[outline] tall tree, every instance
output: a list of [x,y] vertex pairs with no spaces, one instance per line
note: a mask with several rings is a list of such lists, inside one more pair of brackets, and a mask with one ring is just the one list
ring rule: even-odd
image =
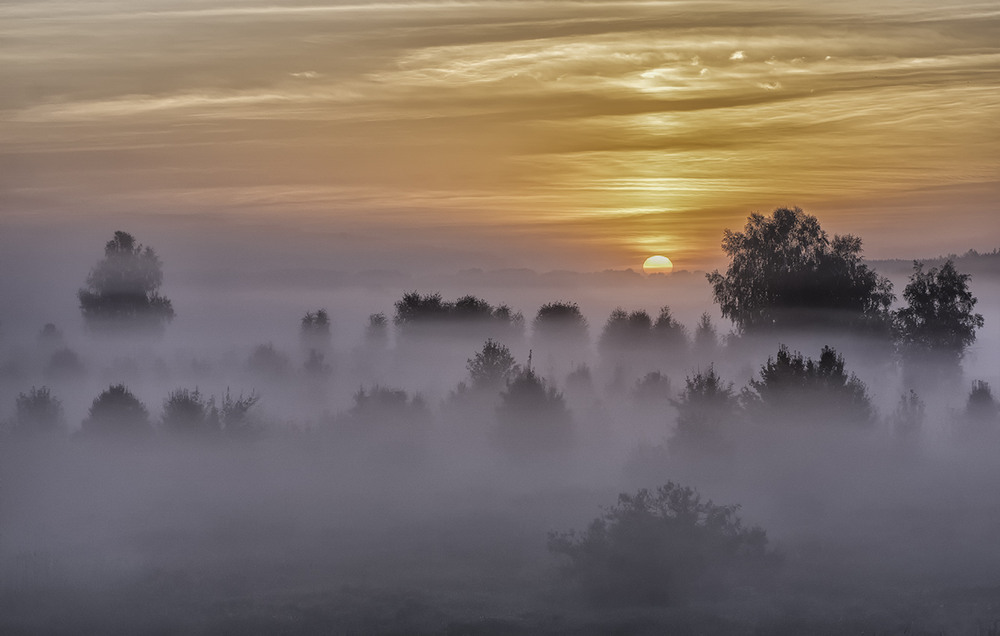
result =
[[967,347],[975,341],[976,331],[984,325],[983,315],[973,312],[977,301],[969,289],[970,275],[960,273],[956,270],[952,261],[948,260],[939,268],[934,268],[924,271],[922,262],[914,262],[914,270],[903,294],[908,306],[895,311],[895,321],[899,342],[905,353],[912,355],[929,355],[956,360],[960,359]]
[[722,247],[731,260],[725,275],[715,271],[707,276],[723,315],[733,321],[738,329],[745,332],[815,326],[846,326],[856,329],[887,330],[890,321],[889,307],[894,298],[890,281],[867,267],[862,261],[862,240],[852,235],[828,237],[815,216],[807,215],[798,207],[776,209],[770,217],[755,213],[750,215],[743,233],[725,229]]
[[142,246],[131,234],[117,230],[105,246],[105,255],[88,274],[86,287],[79,290],[78,295],[81,310],[88,327],[96,330],[115,331],[143,331],[162,332],[166,323],[174,318],[174,311],[170,300],[158,293],[163,280],[162,263],[152,248]]

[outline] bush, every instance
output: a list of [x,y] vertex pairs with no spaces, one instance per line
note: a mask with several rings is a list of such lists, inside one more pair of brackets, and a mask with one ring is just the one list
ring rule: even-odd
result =
[[592,522],[584,533],[550,533],[548,545],[551,551],[569,558],[565,573],[578,585],[589,602],[608,605],[671,605],[699,595],[717,596],[726,592],[735,584],[751,578],[775,565],[775,555],[768,551],[765,531],[758,527],[745,527],[737,515],[739,505],[720,506],[704,500],[692,489],[669,482],[654,492],[642,488],[634,495],[620,494],[616,505]]
[[16,400],[16,407],[13,428],[14,433],[20,435],[32,435],[49,434],[63,431],[65,424],[62,406],[59,400],[52,396],[49,389],[45,386],[38,388],[33,387],[28,393],[20,393]]
[[124,384],[112,385],[95,398],[89,410],[88,416],[82,423],[82,431],[88,435],[129,438],[143,437],[151,431],[147,409]]
[[783,344],[774,358],[770,358],[760,371],[760,379],[752,379],[740,398],[750,414],[763,421],[802,422],[817,422],[823,424],[839,424],[870,425],[874,422],[875,413],[865,384],[853,374],[846,373],[844,359],[831,347],[823,347],[818,362],[797,352],[791,353]]
[[501,443],[509,450],[520,453],[525,452],[551,451],[568,446],[571,438],[571,416],[562,394],[537,375],[528,367],[515,376],[508,384],[506,390],[501,393],[501,402],[497,409],[499,419]]
[[198,389],[191,391],[187,389],[177,389],[169,394],[168,398],[164,402],[161,424],[168,431],[180,434],[202,434],[218,431],[218,422],[209,417],[214,404],[214,400],[206,401]]

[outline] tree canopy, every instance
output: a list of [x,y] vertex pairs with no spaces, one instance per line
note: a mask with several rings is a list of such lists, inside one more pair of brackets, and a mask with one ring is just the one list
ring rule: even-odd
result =
[[852,328],[885,329],[889,322],[889,307],[894,299],[891,282],[862,263],[862,240],[851,235],[828,237],[816,218],[796,208],[777,208],[770,217],[755,213],[750,215],[743,232],[725,230],[722,247],[731,260],[725,275],[716,270],[707,276],[723,315],[733,321],[739,331],[750,332],[780,328],[784,329],[809,326],[847,326]]
[[898,338],[904,351],[909,354],[929,354],[958,359],[964,354],[965,349],[975,341],[976,331],[984,325],[983,315],[973,312],[978,300],[972,295],[968,284],[971,277],[956,270],[952,261],[948,260],[939,268],[934,268],[924,271],[922,262],[914,262],[914,270],[903,294],[908,305],[894,313]]
[[105,246],[105,257],[90,271],[86,282],[87,286],[77,291],[82,314],[88,326],[93,329],[110,331],[131,330],[161,332],[166,324],[175,316],[171,300],[159,294],[159,288],[163,280],[162,263],[152,248],[142,246],[131,234],[118,230]]

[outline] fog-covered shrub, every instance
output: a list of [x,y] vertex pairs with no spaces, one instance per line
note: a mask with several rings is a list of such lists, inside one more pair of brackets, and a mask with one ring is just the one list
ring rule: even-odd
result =
[[844,359],[830,346],[823,347],[819,360],[804,357],[800,352],[791,353],[783,344],[774,358],[769,359],[761,368],[758,379],[752,379],[741,395],[741,401],[751,415],[764,422],[778,422],[869,425],[874,421],[875,413],[865,384],[852,373],[846,373]]
[[12,423],[13,432],[20,436],[28,436],[43,435],[63,432],[65,428],[65,419],[61,402],[52,395],[48,387],[43,386],[39,388],[33,387],[28,393],[19,393],[15,403],[15,413]]
[[563,395],[528,367],[516,375],[501,394],[501,402],[497,408],[500,441],[506,449],[517,452],[543,452],[568,447],[572,436],[572,419]]
[[82,423],[82,433],[91,436],[125,438],[138,438],[151,433],[148,411],[139,399],[123,384],[112,385],[95,398],[89,410],[88,416]]
[[508,347],[491,339],[487,339],[482,349],[467,361],[467,367],[471,380],[471,387],[478,390],[497,390],[502,387],[518,372],[519,368],[514,357]]
[[642,489],[633,495],[620,494],[616,505],[608,509],[581,533],[574,531],[550,534],[548,544],[550,551],[568,558],[565,573],[590,603],[610,605],[672,605],[700,595],[723,596],[734,584],[752,582],[755,576],[775,563],[775,556],[768,551],[766,532],[758,527],[745,527],[738,515],[739,505],[720,506],[704,500],[692,489],[669,482],[653,491]]
[[697,451],[702,452],[718,452],[729,447],[733,428],[739,424],[739,404],[732,383],[725,383],[710,365],[707,371],[697,373],[685,379],[685,388],[673,403],[678,412],[677,426],[670,442],[671,450],[683,452]]
[[196,387],[193,391],[188,389],[178,389],[171,392],[164,402],[161,418],[161,424],[166,431],[173,433],[185,435],[202,435],[218,432],[220,427],[220,423],[217,417],[213,417],[214,399],[207,400]]

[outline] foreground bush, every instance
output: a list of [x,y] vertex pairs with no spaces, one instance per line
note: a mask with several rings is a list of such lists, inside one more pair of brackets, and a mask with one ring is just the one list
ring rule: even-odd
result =
[[670,605],[695,596],[720,596],[734,586],[770,569],[775,563],[774,554],[768,551],[765,531],[758,527],[745,527],[737,515],[739,505],[720,506],[704,500],[692,489],[669,482],[654,492],[642,488],[635,495],[621,494],[616,505],[592,522],[584,533],[551,533],[549,539],[549,551],[569,557],[566,573],[578,586],[589,602],[608,605]]

